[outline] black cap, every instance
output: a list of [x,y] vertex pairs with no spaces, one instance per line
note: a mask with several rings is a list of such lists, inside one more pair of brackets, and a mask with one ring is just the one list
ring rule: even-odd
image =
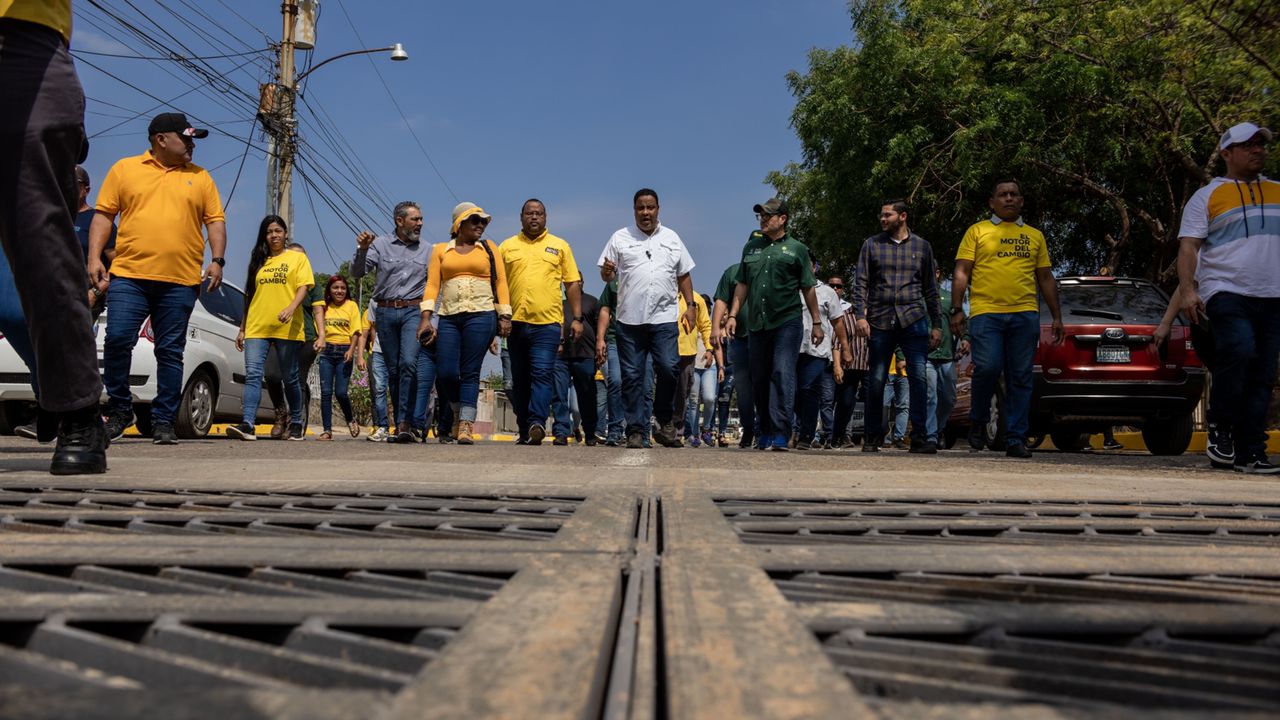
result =
[[789,209],[787,203],[781,198],[775,197],[762,204],[756,204],[753,208],[753,212],[761,214],[774,215],[789,215]]
[[184,114],[180,113],[162,113],[153,118],[148,129],[149,136],[159,133],[172,132],[194,138],[204,138],[208,136],[208,130],[192,128]]
[[78,182],[86,186],[90,186],[90,178],[86,170],[81,165],[75,165],[75,171],[76,177]]

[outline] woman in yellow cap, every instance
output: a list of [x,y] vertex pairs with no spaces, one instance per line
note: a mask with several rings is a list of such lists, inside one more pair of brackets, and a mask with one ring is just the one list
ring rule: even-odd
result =
[[[504,264],[493,241],[481,239],[491,216],[473,203],[465,202],[454,207],[450,242],[435,244],[430,260],[418,334],[422,344],[436,343],[438,382],[457,419],[454,434],[458,444],[472,444],[481,369],[485,353],[496,333],[504,337],[511,331],[511,310]],[[431,315],[438,310],[439,328],[432,328]]]

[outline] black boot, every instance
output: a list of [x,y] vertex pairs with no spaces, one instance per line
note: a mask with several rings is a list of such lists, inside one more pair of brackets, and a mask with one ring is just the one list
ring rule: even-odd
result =
[[51,475],[104,474],[107,470],[106,451],[109,444],[104,424],[97,403],[87,408],[61,414],[56,446],[50,469]]

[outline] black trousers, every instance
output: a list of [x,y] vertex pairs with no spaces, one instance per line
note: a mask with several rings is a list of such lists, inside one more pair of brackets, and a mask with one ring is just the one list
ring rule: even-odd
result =
[[834,430],[832,434],[832,441],[850,435],[850,425],[856,406],[858,391],[865,383],[867,371],[845,369],[843,376],[843,382],[835,384],[836,398],[834,420]]
[[0,159],[0,243],[9,259],[35,353],[42,408],[54,412],[69,412],[98,403],[102,390],[87,298],[88,284],[83,253],[75,234],[74,217],[78,199],[74,168],[86,149],[83,91],[60,34],[44,26],[17,20],[0,19]]

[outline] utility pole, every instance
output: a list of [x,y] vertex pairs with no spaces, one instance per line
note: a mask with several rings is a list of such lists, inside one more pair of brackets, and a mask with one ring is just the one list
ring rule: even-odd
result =
[[296,148],[296,120],[294,116],[296,85],[294,57],[298,7],[296,0],[284,0],[281,7],[283,26],[278,62],[279,72],[277,82],[263,86],[259,116],[268,134],[267,212],[281,216],[288,226],[292,226],[291,179]]

